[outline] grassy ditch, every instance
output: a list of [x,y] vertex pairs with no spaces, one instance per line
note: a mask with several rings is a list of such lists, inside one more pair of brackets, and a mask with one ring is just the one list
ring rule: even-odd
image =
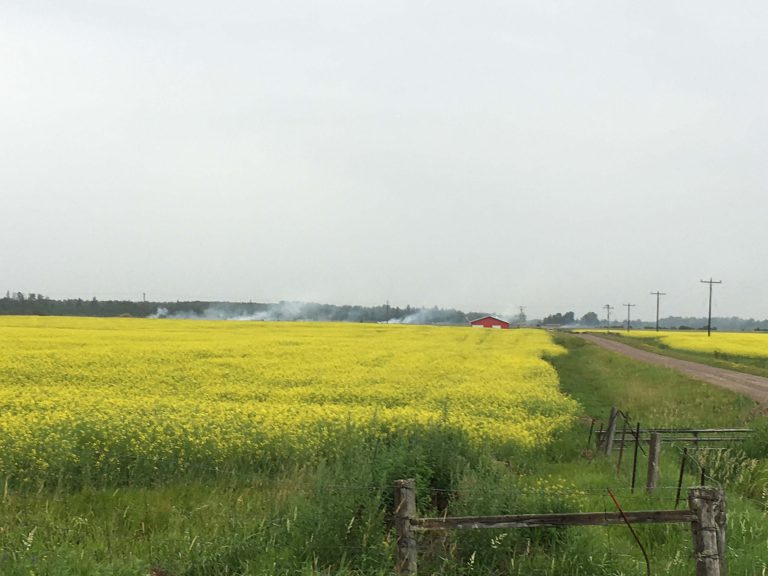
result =
[[[595,346],[576,336],[561,333],[556,336],[556,341],[568,349],[569,354],[550,358],[558,373],[562,390],[583,405],[586,417],[606,418],[612,406],[616,406],[633,415],[644,425],[656,427],[720,426],[724,427],[744,424],[754,418],[757,407],[754,401],[744,396],[695,380],[672,369],[656,366],[633,360]],[[641,348],[642,342],[627,338],[613,337],[621,342]]]
[[[768,562],[766,515],[768,508],[768,420],[752,399],[692,379],[670,369],[649,365],[612,353],[572,335],[562,334],[555,337],[570,353],[549,359],[558,371],[562,389],[585,407],[580,430],[585,443],[590,418],[607,419],[611,406],[620,407],[645,427],[752,427],[757,431],[749,441],[722,451],[691,452],[698,463],[706,469],[709,483],[719,484],[725,489],[728,501],[731,574],[761,574]],[[554,474],[580,478],[577,485],[588,494],[594,494],[607,486],[618,487],[623,493],[630,474],[631,453],[625,455],[622,469],[616,471],[616,455],[609,460],[596,456],[587,467],[577,460],[549,464]],[[642,489],[627,497],[622,506],[641,508],[653,502],[659,509],[673,506],[681,459],[680,447],[665,445],[663,450],[660,487],[652,496],[642,495]],[[654,571],[676,574],[677,567],[690,552],[683,541],[672,535],[677,528],[641,528],[651,546],[660,545]],[[686,466],[683,487],[699,484],[700,467],[691,463]],[[647,459],[641,454],[639,460],[639,487],[645,478]],[[587,456],[593,456],[583,444]]]
[[[624,336],[621,332],[595,333],[601,337],[609,339],[643,350],[678,359],[696,362],[720,368],[738,371],[759,376],[768,377],[768,358],[759,356],[750,356],[731,351],[726,347],[719,348],[709,351],[698,351],[681,349],[671,346],[659,338],[649,337],[645,335],[641,338]],[[749,334],[750,337],[765,339],[768,345],[768,339],[762,334]],[[717,338],[719,334],[713,333],[712,338]]]

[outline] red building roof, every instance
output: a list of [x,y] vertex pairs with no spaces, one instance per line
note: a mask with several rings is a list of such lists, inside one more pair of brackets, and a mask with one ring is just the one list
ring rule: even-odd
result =
[[511,326],[508,322],[492,316],[487,316],[470,321],[470,325],[474,326],[490,328],[498,328],[507,329]]

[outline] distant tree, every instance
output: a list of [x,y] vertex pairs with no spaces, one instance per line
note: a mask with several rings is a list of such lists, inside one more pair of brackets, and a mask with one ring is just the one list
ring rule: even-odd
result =
[[557,313],[547,316],[542,319],[542,324],[562,324],[562,313]]
[[595,326],[599,325],[599,320],[598,315],[594,312],[588,312],[582,316],[580,321],[582,325],[589,326]]
[[542,321],[543,324],[549,324],[566,325],[575,323],[575,316],[574,312],[570,311],[564,314],[558,313],[545,317]]

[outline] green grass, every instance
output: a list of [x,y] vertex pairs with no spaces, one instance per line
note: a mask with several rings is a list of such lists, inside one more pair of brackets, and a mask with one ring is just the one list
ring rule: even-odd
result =
[[677,349],[673,348],[656,338],[641,338],[623,337],[620,332],[610,332],[596,335],[616,341],[645,351],[652,352],[670,357],[704,364],[720,368],[738,371],[759,376],[768,377],[768,358],[742,356],[717,350],[712,353]]
[[[8,494],[3,504],[0,571],[4,575],[113,575],[292,574],[318,574],[317,566],[333,566],[334,573],[346,574],[345,564],[354,565],[357,573],[372,573],[389,566],[392,551],[380,495],[373,490],[341,497],[324,489],[305,473],[251,484],[222,482],[133,489],[85,491],[74,494]],[[380,540],[364,548],[361,543],[362,535]],[[349,526],[352,518],[357,518],[362,526]]]
[[753,418],[757,405],[747,397],[697,381],[670,368],[656,366],[633,360],[600,348],[576,336],[561,333],[556,336],[557,342],[569,349],[569,354],[551,358],[550,361],[558,371],[562,389],[583,405],[586,416],[604,419],[608,416],[611,406],[616,406],[636,417],[643,426],[656,427],[733,426],[745,424]]
[[[117,489],[87,488],[80,490],[41,484],[35,489],[18,487],[13,478],[4,479],[0,509],[0,574],[11,576],[110,575],[127,576],[308,575],[373,576],[393,573],[395,543],[391,516],[393,480],[416,477],[420,515],[502,514],[616,510],[606,490],[611,487],[625,510],[673,508],[680,454],[671,446],[663,450],[660,489],[652,495],[629,490],[631,455],[626,453],[621,471],[616,472],[615,461],[594,456],[586,447],[589,418],[606,418],[612,405],[619,406],[647,426],[755,426],[762,431],[745,448],[713,456],[706,463],[711,474],[724,484],[728,499],[731,575],[762,576],[768,572],[768,523],[765,516],[768,491],[768,427],[750,399],[689,379],[669,369],[647,365],[613,354],[569,334],[557,337],[570,353],[549,359],[559,372],[562,388],[583,406],[582,418],[545,450],[498,460],[487,450],[473,448],[460,436],[435,430],[431,436],[377,444],[348,444],[335,457],[310,465],[260,474],[225,471],[215,477],[169,481],[157,486],[129,485]],[[439,575],[611,576],[644,574],[643,557],[625,526],[558,529],[483,531],[420,535],[420,573]],[[653,574],[688,576],[694,573],[689,525],[657,525],[635,527],[653,560]],[[697,470],[686,474],[684,486],[697,484]],[[647,461],[640,455],[640,487]]]
[[[728,535],[731,552],[729,560],[732,574],[762,574],[768,564],[768,527],[766,521],[768,506],[768,422],[756,403],[747,397],[694,380],[670,369],[646,364],[612,353],[572,335],[560,334],[556,338],[570,353],[549,359],[558,371],[562,388],[583,406],[584,412],[580,427],[581,449],[585,451],[589,420],[593,418],[607,420],[611,406],[618,406],[646,427],[720,427],[751,426],[757,432],[749,442],[722,452],[704,452],[701,458],[709,476],[725,488],[729,509]],[[549,463],[539,468],[569,478],[578,478],[578,485],[589,494],[594,509],[611,509],[613,504],[598,492],[608,486],[618,490],[622,507],[640,509],[647,507],[668,508],[673,506],[681,456],[678,448],[664,445],[659,490],[650,498],[640,490],[628,495],[626,488],[630,474],[631,453],[625,454],[622,470],[617,473],[615,469],[616,456],[609,461],[598,456],[587,465],[577,459]],[[685,559],[690,552],[687,527],[678,535],[678,527],[639,527],[657,550],[653,556],[659,560],[653,573],[688,574]],[[699,470],[692,465],[686,472],[683,487],[699,484]],[[641,453],[638,467],[641,487],[646,472],[647,460]],[[630,541],[620,539],[625,554],[637,556]],[[578,446],[569,449],[566,441],[559,451],[573,455]],[[597,536],[593,546],[600,548],[605,545],[605,540]],[[593,558],[600,554],[593,548]]]

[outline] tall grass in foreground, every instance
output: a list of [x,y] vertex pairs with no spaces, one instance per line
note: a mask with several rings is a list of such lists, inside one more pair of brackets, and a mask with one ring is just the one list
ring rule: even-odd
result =
[[[392,574],[395,546],[391,515],[391,480],[419,468],[404,450],[381,455],[356,453],[341,461],[299,469],[278,478],[224,479],[199,483],[172,483],[165,486],[48,493],[6,492],[0,516],[0,573],[11,576],[81,574],[108,575],[164,574],[177,575],[347,575]],[[419,537],[421,574],[446,575],[607,575],[644,573],[642,556],[624,526],[586,528],[465,532],[448,534],[426,534]],[[453,467],[450,482],[444,489],[432,489],[429,482],[417,475],[420,514],[485,514],[613,510],[603,488],[613,484],[625,509],[671,508],[672,496],[667,491],[655,498],[615,488],[613,467],[600,462],[566,462],[519,474],[509,464],[485,458]],[[749,503],[733,497],[729,498],[729,539],[732,574],[761,576],[768,557],[764,512]],[[654,573],[688,576],[693,573],[688,525],[636,527],[653,560]],[[447,489],[451,499],[439,501]],[[426,460],[421,460],[422,471],[429,467]]]

